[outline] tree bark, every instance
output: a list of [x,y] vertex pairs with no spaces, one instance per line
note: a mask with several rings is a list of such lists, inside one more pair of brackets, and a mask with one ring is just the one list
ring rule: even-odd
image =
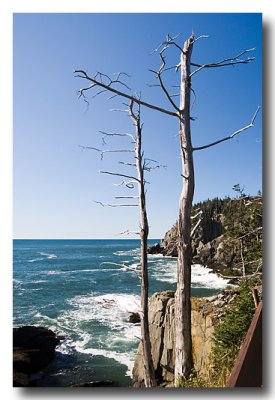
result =
[[136,156],[136,165],[139,183],[138,185],[139,189],[140,207],[140,227],[141,249],[141,336],[143,352],[144,372],[144,381],[145,387],[153,387],[157,386],[156,382],[151,350],[151,344],[149,328],[148,311],[148,291],[149,287],[148,276],[147,247],[149,229],[146,208],[146,200],[144,184],[144,173],[141,140],[141,132],[140,117],[138,112],[138,115],[134,116],[136,131],[136,146],[135,150]]
[[190,118],[190,101],[191,89],[190,68],[191,56],[194,40],[192,35],[184,44],[181,56],[181,78],[180,101],[180,139],[182,166],[182,190],[179,203],[179,212],[178,229],[179,233],[178,246],[178,257],[177,288],[175,298],[175,331],[176,335],[175,378],[175,386],[178,386],[179,381],[188,377],[193,367],[191,325],[191,301],[190,297],[191,285],[191,265],[192,259],[191,236],[191,209],[193,200],[194,188],[194,177],[193,152],[191,139]]

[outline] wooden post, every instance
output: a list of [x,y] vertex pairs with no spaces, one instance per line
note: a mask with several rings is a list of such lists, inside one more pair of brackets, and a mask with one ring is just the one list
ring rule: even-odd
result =
[[252,293],[254,301],[255,306],[256,310],[259,304],[259,296],[257,288],[253,288]]

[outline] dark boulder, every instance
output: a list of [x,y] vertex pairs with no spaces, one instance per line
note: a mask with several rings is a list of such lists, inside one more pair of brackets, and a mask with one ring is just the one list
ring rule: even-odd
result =
[[13,358],[14,380],[14,386],[29,386],[30,384],[29,378],[31,374],[39,371],[46,367],[54,358],[55,354],[55,348],[60,341],[53,331],[42,327],[28,326],[18,327],[13,329]]
[[140,321],[140,314],[137,312],[132,312],[129,317],[129,322],[134,324],[136,323],[140,323],[141,319]]
[[147,252],[149,254],[162,254],[164,249],[163,248],[159,243],[156,243],[152,245],[153,246],[148,247]]

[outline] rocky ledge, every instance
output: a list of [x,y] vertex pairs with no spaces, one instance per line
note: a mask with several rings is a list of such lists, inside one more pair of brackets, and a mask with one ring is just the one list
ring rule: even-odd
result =
[[29,326],[24,326],[13,329],[13,387],[24,387],[35,386],[35,382],[31,378],[31,374],[38,372],[44,368],[54,359],[55,353],[55,348],[60,341],[61,337],[59,337],[52,331],[43,327]]
[[[174,310],[175,306],[174,301],[174,292],[169,291],[155,293],[150,299],[149,304],[149,312],[150,334],[154,367],[158,385],[168,387],[173,385],[174,375],[175,349],[175,334],[174,319],[175,315]],[[212,343],[212,335],[216,324],[224,313],[224,309],[233,299],[236,294],[236,290],[224,290],[217,295],[206,298],[192,298],[192,334],[195,368],[198,373],[202,376],[207,376],[210,366],[210,358]],[[142,347],[140,343],[137,352],[133,372],[133,387],[144,387],[142,355]]]

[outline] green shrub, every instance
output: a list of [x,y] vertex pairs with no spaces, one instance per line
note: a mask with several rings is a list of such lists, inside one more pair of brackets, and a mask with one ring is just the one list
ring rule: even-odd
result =
[[214,386],[225,386],[226,382],[234,364],[234,362],[250,325],[252,318],[255,312],[254,302],[249,284],[247,282],[240,284],[240,291],[231,304],[225,311],[225,315],[220,323],[215,328],[213,336],[213,351],[212,355],[213,375],[213,382]]
[[209,387],[209,382],[199,376],[196,372],[197,371],[193,371],[190,375],[188,379],[181,378],[181,379],[178,383],[177,388],[200,388]]

